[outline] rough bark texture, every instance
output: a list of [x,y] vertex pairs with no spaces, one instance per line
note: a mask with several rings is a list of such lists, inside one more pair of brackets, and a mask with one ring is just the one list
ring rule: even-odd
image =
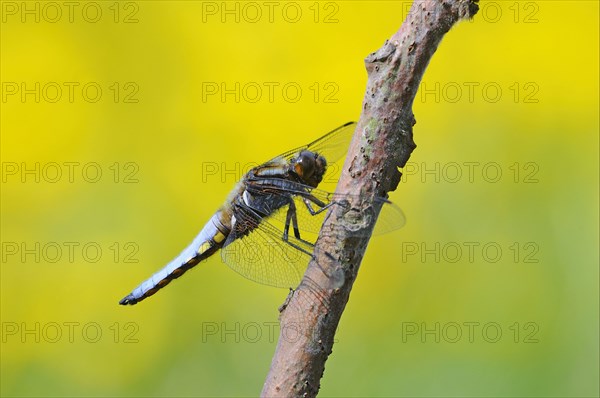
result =
[[[352,203],[351,207],[333,206],[326,219],[315,248],[316,260],[311,262],[300,286],[288,296],[288,300],[280,309],[280,337],[261,396],[312,397],[317,395],[326,360],[332,351],[335,332],[348,299],[379,211],[372,203],[373,196],[386,196],[388,192],[395,190],[402,176],[398,169],[405,165],[416,145],[413,140],[412,128],[415,123],[412,107],[423,73],[443,37],[458,20],[470,18],[478,11],[477,0],[428,0],[414,2],[402,26],[380,49],[366,58],[368,81],[362,112],[336,192],[358,194],[362,198],[361,203]],[[337,275],[336,289],[322,287],[332,285],[331,275]]]

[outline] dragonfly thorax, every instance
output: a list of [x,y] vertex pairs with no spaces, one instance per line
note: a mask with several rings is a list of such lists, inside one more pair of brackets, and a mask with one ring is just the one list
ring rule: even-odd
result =
[[291,163],[293,167],[293,173],[297,175],[303,182],[312,187],[317,187],[322,180],[327,168],[327,162],[325,158],[317,153],[308,150],[304,150],[299,153],[297,157],[293,158]]

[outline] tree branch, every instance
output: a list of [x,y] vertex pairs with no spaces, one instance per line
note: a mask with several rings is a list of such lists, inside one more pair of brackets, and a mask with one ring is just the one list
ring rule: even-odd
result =
[[[351,193],[361,198],[361,203],[352,203],[350,208],[343,206],[333,206],[325,221],[315,248],[316,261],[311,261],[301,284],[288,298],[280,310],[280,336],[270,369],[261,396],[312,397],[317,395],[326,360],[331,353],[336,329],[348,299],[379,211],[372,203],[375,196],[386,197],[387,193],[396,189],[401,177],[399,169],[405,165],[416,145],[413,140],[412,127],[416,123],[412,110],[412,105],[425,69],[443,37],[458,20],[472,18],[478,10],[478,0],[426,0],[414,2],[402,26],[378,51],[369,55],[365,60],[368,80],[361,116],[351,144],[337,189],[338,193]],[[332,286],[331,275],[339,275],[341,280],[336,289],[324,289],[323,286]]]

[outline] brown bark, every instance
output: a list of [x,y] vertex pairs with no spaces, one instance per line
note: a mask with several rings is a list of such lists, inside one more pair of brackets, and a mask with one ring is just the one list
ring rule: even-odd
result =
[[[314,397],[318,392],[326,361],[332,350],[335,332],[348,299],[379,211],[372,203],[373,196],[386,196],[388,192],[395,190],[402,176],[398,169],[405,165],[416,145],[413,140],[412,127],[416,123],[412,111],[412,105],[425,69],[443,37],[458,20],[470,18],[478,11],[478,0],[426,0],[414,2],[402,26],[379,50],[369,55],[365,60],[368,78],[361,116],[351,144],[336,192],[358,194],[362,203],[352,203],[351,207],[333,206],[326,219],[315,248],[316,260],[311,261],[301,284],[290,296],[280,311],[280,337],[261,396]],[[344,282],[336,289],[324,289],[323,286],[332,286],[331,275],[335,275]]]

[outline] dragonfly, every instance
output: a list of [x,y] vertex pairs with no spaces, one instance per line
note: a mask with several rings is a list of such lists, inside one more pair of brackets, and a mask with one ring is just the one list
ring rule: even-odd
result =
[[[341,168],[337,166],[345,156],[352,136],[356,127],[356,122],[348,122],[310,143],[286,152],[248,171],[235,186],[224,203],[210,219],[194,239],[178,256],[136,288],[118,303],[122,305],[133,305],[151,296],[188,271],[220,250],[222,260],[232,269],[248,279],[267,285],[285,288],[293,288],[298,285],[310,260],[315,258],[314,245],[327,209],[336,204],[346,205],[353,195],[339,195],[318,188],[320,184],[335,182]],[[401,210],[385,198],[375,198],[379,205],[388,209],[389,215],[381,232],[397,229],[404,224],[404,216]]]

